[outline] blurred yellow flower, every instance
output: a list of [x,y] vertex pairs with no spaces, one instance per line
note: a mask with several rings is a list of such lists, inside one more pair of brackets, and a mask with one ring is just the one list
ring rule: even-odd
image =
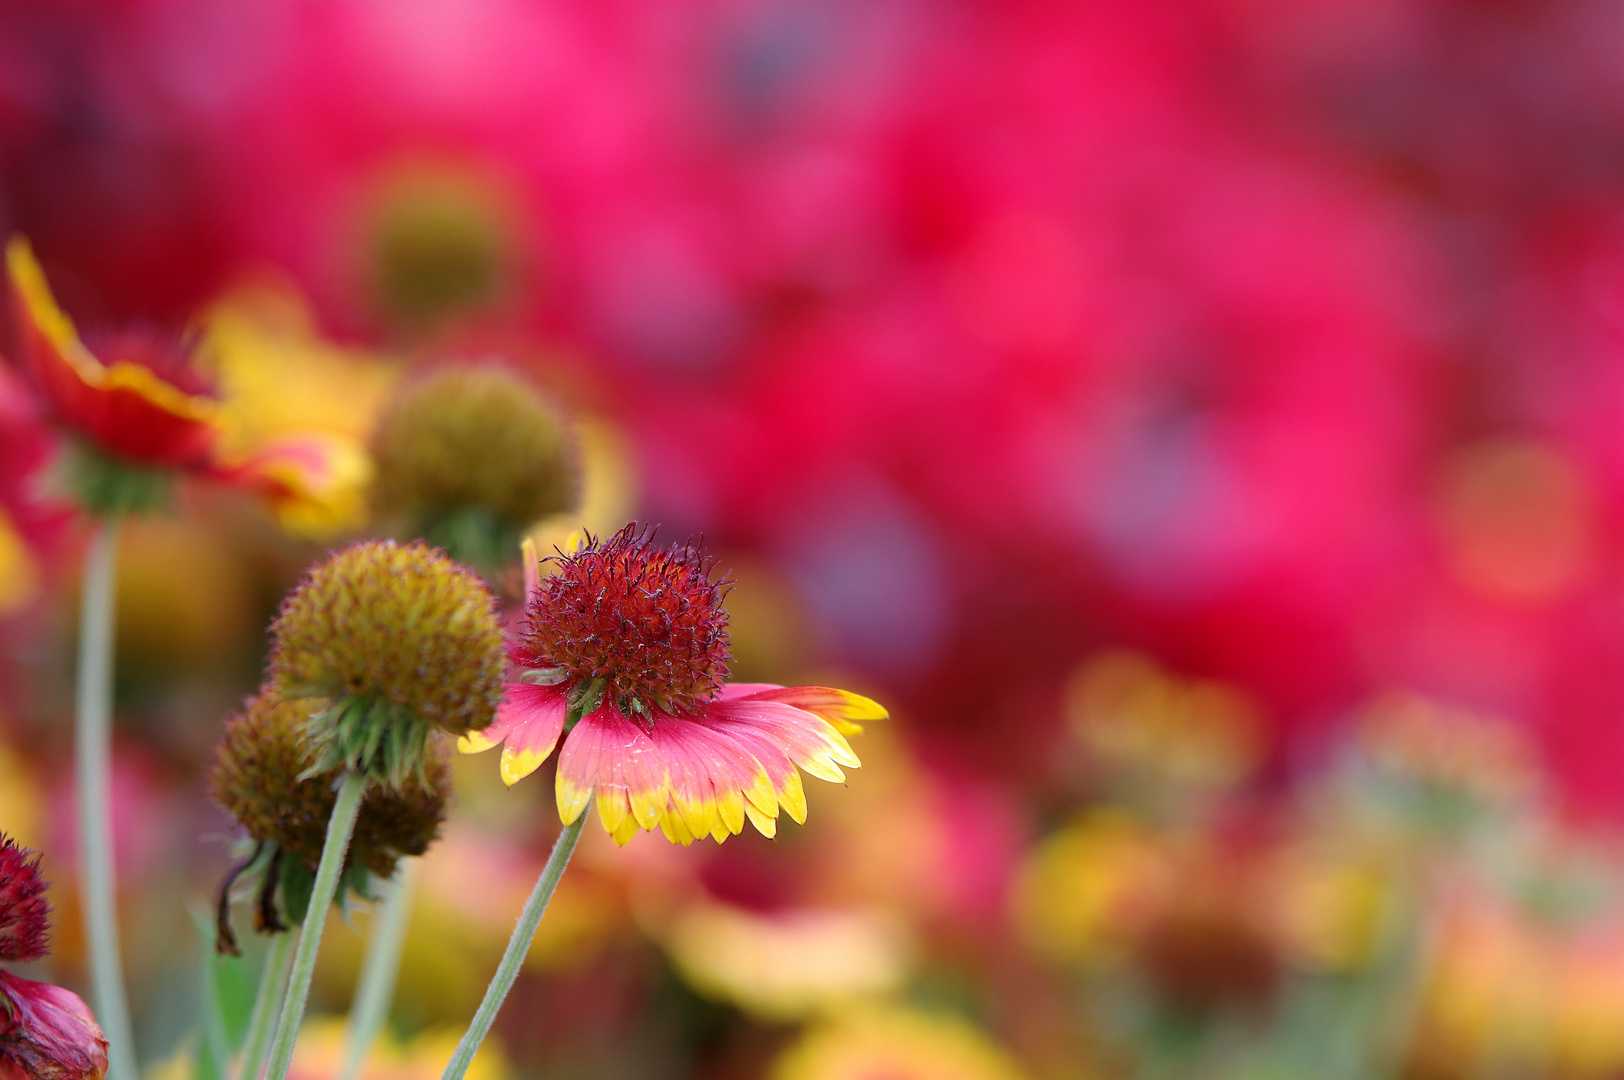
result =
[[1171,859],[1158,837],[1126,815],[1101,809],[1086,815],[1044,841],[1028,860],[1016,885],[1014,911],[1019,929],[1035,950],[1061,960],[1098,961],[1117,953],[1126,943],[1133,926],[1145,918],[1151,908],[1159,907],[1169,887],[1172,871]]
[[[424,1030],[403,1043],[385,1035],[375,1044],[363,1065],[357,1080],[438,1080],[461,1035],[460,1027]],[[335,1080],[340,1075],[347,1044],[347,1024],[340,1018],[310,1018],[302,1025],[287,1080]],[[169,1058],[151,1065],[144,1070],[145,1080],[194,1080],[196,1047],[187,1041]],[[512,1072],[496,1039],[488,1038],[467,1070],[467,1080],[507,1080]]]
[[261,281],[230,293],[203,316],[203,353],[214,370],[222,398],[231,405],[223,420],[222,457],[254,466],[274,479],[275,468],[256,461],[256,449],[269,444],[307,443],[321,470],[313,484],[307,469],[305,498],[287,501],[281,508],[285,528],[313,535],[328,535],[358,526],[365,518],[365,487],[372,471],[365,446],[381,404],[398,371],[394,361],[368,352],[341,347],[321,337],[303,300],[291,286]]
[[1008,1052],[971,1024],[955,1017],[892,1008],[850,1016],[812,1028],[776,1061],[770,1074],[771,1080],[997,1080],[1024,1080],[1027,1074]]
[[1148,779],[1183,789],[1222,790],[1247,778],[1256,767],[1263,751],[1260,723],[1252,705],[1238,690],[1215,682],[1178,678],[1144,655],[1128,652],[1109,652],[1084,662],[1073,675],[1067,690],[1067,712],[1071,729],[1096,763],[1108,773],[1130,780]]
[[1358,731],[1360,746],[1371,761],[1386,772],[1439,791],[1498,803],[1528,794],[1537,782],[1538,772],[1534,748],[1526,734],[1507,721],[1409,693],[1392,693],[1376,699],[1365,712]]
[[35,595],[39,582],[36,562],[26,543],[14,526],[4,509],[0,507],[0,618],[22,609]]
[[1396,900],[1390,879],[1374,859],[1364,858],[1336,838],[1323,838],[1289,846],[1276,855],[1271,868],[1272,922],[1286,956],[1297,965],[1311,970],[1345,972],[1360,968],[1372,959],[1381,940],[1382,931]]
[[659,935],[676,969],[691,986],[704,995],[732,1003],[748,1013],[767,1020],[792,1020],[900,989],[906,974],[911,949],[907,934],[896,922],[872,911],[792,910],[765,916],[718,903],[699,903],[678,914]]

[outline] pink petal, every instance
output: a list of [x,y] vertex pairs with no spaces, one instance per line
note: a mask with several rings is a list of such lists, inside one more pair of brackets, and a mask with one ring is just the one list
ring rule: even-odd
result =
[[[573,821],[596,790],[602,793],[624,792],[634,819],[643,830],[654,827],[668,802],[669,770],[652,738],[641,727],[622,715],[612,702],[606,701],[597,710],[582,719],[570,733],[560,754],[557,788],[560,815],[566,823]],[[604,825],[619,836],[614,823],[605,819]]]
[[107,1042],[85,1003],[71,992],[53,985],[21,979],[0,970],[0,1063],[8,1063],[33,1080],[101,1080],[107,1069]]

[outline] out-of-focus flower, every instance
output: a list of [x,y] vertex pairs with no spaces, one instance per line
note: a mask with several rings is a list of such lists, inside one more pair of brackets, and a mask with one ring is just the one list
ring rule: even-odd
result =
[[1321,837],[1288,846],[1276,855],[1269,870],[1270,920],[1286,958],[1307,970],[1343,972],[1360,969],[1372,960],[1382,941],[1383,931],[1397,901],[1390,875],[1376,859],[1362,856],[1346,837]]
[[[375,1044],[360,1072],[360,1080],[433,1080],[440,1075],[456,1046],[460,1031],[432,1029],[420,1032],[407,1041],[401,1042],[386,1036]],[[343,1020],[315,1018],[306,1022],[301,1028],[288,1080],[329,1080],[339,1074],[347,1043],[347,1027]],[[465,1074],[471,1080],[503,1080],[511,1073],[500,1047],[494,1039],[486,1039]]]
[[773,1065],[771,1080],[867,1080],[883,1076],[887,1080],[1024,1080],[1025,1072],[1011,1056],[983,1032],[959,1018],[888,1007],[868,1014],[852,1015],[813,1027]]
[[[262,931],[282,930],[273,898],[280,887],[285,911],[293,923],[303,923],[304,912],[292,893],[306,893],[318,865],[336,796],[334,772],[310,774],[314,759],[301,738],[310,713],[308,702],[289,701],[261,692],[228,722],[210,774],[211,797],[237,820],[259,846],[252,864],[261,876],[255,926]],[[344,865],[383,878],[392,877],[399,857],[422,855],[438,834],[450,795],[450,772],[443,755],[434,755],[426,771],[426,782],[412,777],[400,788],[373,787],[362,801]],[[219,948],[233,953],[236,947],[225,914],[233,879],[227,879],[221,899]],[[348,875],[342,881],[352,886],[365,884]]]
[[422,332],[501,301],[512,283],[517,254],[512,243],[514,209],[497,185],[464,169],[443,165],[415,164],[389,171],[374,194],[364,226],[360,253],[364,277],[373,302],[388,322],[399,329]]
[[1223,790],[1245,779],[1257,766],[1263,749],[1262,728],[1254,709],[1239,691],[1215,682],[1181,679],[1165,671],[1148,656],[1115,651],[1092,659],[1075,671],[1068,689],[1068,713],[1072,730],[1107,776],[1135,785],[1156,782],[1181,790]]
[[544,518],[570,511],[578,504],[581,468],[575,435],[567,419],[518,371],[497,363],[447,365],[400,385],[380,417],[372,443],[376,472],[372,493],[375,509],[385,526],[443,547],[451,556],[490,573],[513,560],[525,530]]
[[1110,811],[1098,811],[1073,823],[1043,842],[1023,870],[1015,893],[1014,910],[1020,930],[1035,950],[1058,959],[1095,962],[1120,957],[1133,931],[1166,896],[1172,872],[1169,856],[1154,834],[1130,818]]
[[759,1018],[782,1022],[839,1009],[859,1000],[877,998],[901,988],[912,953],[908,936],[897,923],[874,912],[798,909],[761,914],[713,902],[700,902],[677,913],[657,934],[679,973],[700,993],[728,1002]]
[[1165,1004],[1180,1012],[1256,1011],[1270,1003],[1282,980],[1282,958],[1254,870],[1229,852],[1202,852],[1184,859],[1167,897],[1140,926],[1133,948],[1133,962],[1138,973]]
[[[11,1080],[99,1080],[107,1070],[107,1043],[85,1004],[74,994],[53,985],[22,979],[0,970],[0,1077]],[[39,878],[39,858],[0,834],[0,961],[26,962],[39,959],[47,953],[49,908],[44,896],[45,883]]]
[[1409,809],[1448,825],[1481,807],[1505,805],[1533,794],[1539,778],[1534,749],[1527,737],[1509,722],[1413,694],[1393,692],[1371,703],[1360,721],[1357,745],[1385,782],[1401,785],[1411,796]]
[[[365,518],[365,490],[373,472],[366,444],[398,366],[389,357],[332,343],[321,336],[301,295],[290,285],[267,281],[238,287],[203,313],[201,350],[230,408],[221,435],[222,458],[237,462],[238,471],[255,472],[253,460],[262,447],[284,448],[284,458],[258,470],[264,485],[304,483],[306,498],[276,503],[284,525],[297,533],[323,536],[357,525]],[[309,469],[279,477],[278,470],[299,469],[302,457]],[[302,456],[290,451],[303,446]]]
[[1534,442],[1506,440],[1471,446],[1459,453],[1446,473],[1439,502],[1439,524],[1450,571],[1467,586],[1490,598],[1531,603],[1555,600],[1580,584],[1592,565],[1596,540],[1592,495],[1574,461],[1551,446]]
[[687,844],[708,834],[720,843],[750,820],[763,835],[774,836],[780,807],[799,823],[806,817],[805,793],[796,767],[834,783],[845,779],[841,768],[860,765],[843,736],[861,730],[856,721],[883,718],[886,712],[867,698],[830,688],[724,684],[730,652],[721,589],[710,577],[710,564],[693,545],[657,548],[650,532],[631,524],[604,542],[588,536],[582,548],[559,558],[555,572],[529,592],[524,626],[510,646],[509,659],[525,673],[509,686],[494,725],[458,743],[463,752],[479,752],[504,742],[502,776],[510,785],[537,769],[557,745],[570,716],[578,717],[560,752],[556,792],[561,818],[571,824],[595,798],[601,822],[617,843],[625,844],[640,829],[659,827],[671,841]]
[[[435,1080],[456,1047],[458,1032],[454,1029],[424,1029],[404,1042],[385,1034],[374,1045],[358,1073],[358,1080]],[[346,1021],[335,1017],[312,1017],[301,1026],[288,1076],[289,1080],[332,1080],[340,1074],[349,1040]],[[496,1039],[486,1039],[465,1075],[472,1080],[504,1080],[512,1073]],[[172,1057],[146,1071],[147,1080],[196,1080],[196,1047],[184,1043]]]
[[128,331],[99,340],[97,352],[86,347],[66,315],[56,305],[43,274],[26,241],[15,237],[6,245],[7,266],[19,331],[20,364],[50,418],[71,436],[68,478],[81,505],[93,512],[148,508],[166,498],[168,473],[183,469],[259,493],[297,520],[326,518],[341,465],[326,442],[295,436],[227,454],[220,435],[229,422],[229,407],[210,391],[202,375],[194,368],[191,344],[142,331]]
[[291,699],[321,699],[304,731],[319,771],[342,768],[369,773],[397,788],[429,764],[428,739],[434,729],[459,737],[488,726],[502,697],[502,637],[490,591],[477,575],[421,542],[372,541],[351,545],[314,567],[286,599],[272,627],[274,640],[269,679],[278,694]]

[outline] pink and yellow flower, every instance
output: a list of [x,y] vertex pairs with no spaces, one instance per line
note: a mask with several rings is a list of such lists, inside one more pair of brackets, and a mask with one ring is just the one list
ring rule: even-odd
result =
[[98,455],[119,466],[145,470],[193,472],[264,496],[282,517],[300,522],[330,518],[337,482],[354,470],[333,441],[307,433],[271,440],[250,448],[228,447],[222,437],[231,420],[227,404],[214,395],[193,362],[192,348],[186,340],[133,330],[102,337],[93,352],[57,305],[27,240],[14,236],[6,246],[6,262],[17,328],[18,363],[49,419]]
[[[0,1080],[100,1080],[107,1070],[107,1044],[98,1025],[81,999],[61,987],[20,978],[0,969]],[[49,908],[38,870],[38,856],[0,835],[0,960],[26,962],[39,959],[47,953]]]
[[[556,784],[557,805],[564,823],[571,824],[595,801],[602,824],[618,844],[626,844],[637,831],[658,828],[672,841],[686,845],[708,834],[719,843],[751,821],[764,836],[775,836],[780,809],[798,823],[805,821],[806,799],[799,771],[836,783],[860,763],[844,736],[861,731],[860,721],[885,718],[887,711],[866,697],[830,688],[725,683],[730,652],[722,588],[711,576],[711,563],[692,545],[656,548],[650,532],[630,525],[603,542],[589,536],[577,551],[557,557],[557,571],[544,582],[528,581],[526,618],[509,648],[509,659],[522,673],[509,685],[494,724],[459,741],[459,749],[472,754],[504,743],[500,773],[509,786],[536,770],[562,741]],[[534,574],[535,559],[527,557],[527,574]]]

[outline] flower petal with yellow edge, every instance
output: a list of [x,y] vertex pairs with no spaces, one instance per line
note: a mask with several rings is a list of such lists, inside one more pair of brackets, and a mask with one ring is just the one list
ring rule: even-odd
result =
[[889,712],[873,700],[848,691],[818,686],[785,687],[774,684],[752,683],[734,683],[725,685],[720,696],[724,700],[747,699],[773,701],[800,709],[822,718],[843,735],[860,734],[863,729],[858,722],[888,719]]
[[106,365],[84,346],[68,317],[56,305],[42,271],[27,241],[14,236],[7,245],[6,258],[18,328],[21,357],[27,374],[59,423],[83,436],[112,457],[144,465],[190,467],[206,463],[218,439],[219,404],[213,398],[188,392],[135,359],[118,359]]

